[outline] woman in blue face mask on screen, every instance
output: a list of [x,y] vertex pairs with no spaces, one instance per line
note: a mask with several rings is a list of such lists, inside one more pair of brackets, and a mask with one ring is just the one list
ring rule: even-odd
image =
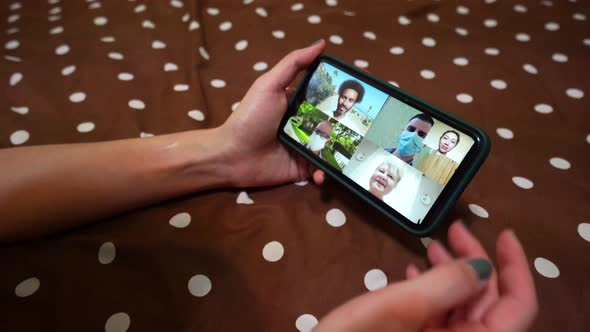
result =
[[415,155],[421,152],[424,145],[423,141],[426,136],[434,124],[434,120],[429,115],[423,114],[418,114],[411,118],[403,129],[398,138],[396,148],[387,148],[386,150],[407,163],[411,165],[413,164],[413,160]]

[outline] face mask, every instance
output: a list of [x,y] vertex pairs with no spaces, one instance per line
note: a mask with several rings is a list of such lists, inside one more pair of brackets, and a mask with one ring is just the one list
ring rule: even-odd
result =
[[328,140],[323,138],[315,133],[313,133],[310,137],[308,144],[310,149],[313,151],[319,151],[323,149],[325,145]]
[[422,151],[423,143],[423,139],[415,132],[402,131],[398,139],[397,150],[399,150],[401,156],[405,157],[414,155]]

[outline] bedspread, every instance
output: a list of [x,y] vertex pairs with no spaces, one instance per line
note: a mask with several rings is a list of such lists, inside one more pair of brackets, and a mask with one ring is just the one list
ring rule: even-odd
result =
[[[328,52],[482,127],[492,138],[492,152],[447,219],[461,218],[491,253],[500,230],[512,227],[523,242],[534,276],[541,308],[532,331],[587,331],[590,306],[590,115],[590,3],[582,0],[530,0],[368,1],[172,0],[69,0],[5,1],[0,5],[2,57],[0,61],[0,148],[59,143],[77,143],[141,137],[219,126],[236,108],[250,85],[287,53],[324,37]],[[426,269],[425,248],[431,239],[413,237],[368,208],[338,184],[329,181],[323,188],[304,182],[270,188],[226,189],[193,194],[130,212],[94,224],[39,239],[0,246],[0,330],[5,331],[127,331],[308,331],[330,310],[350,298],[404,278],[404,269],[411,261]],[[445,240],[446,225],[431,237]]]

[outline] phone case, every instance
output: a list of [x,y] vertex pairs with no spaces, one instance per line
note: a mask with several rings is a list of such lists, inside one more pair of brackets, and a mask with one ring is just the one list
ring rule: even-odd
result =
[[[434,231],[444,219],[446,213],[450,210],[482,164],[489,153],[491,144],[488,136],[483,130],[452,114],[376,77],[345,62],[331,55],[322,54],[310,65],[289,101],[287,112],[281,122],[278,132],[278,137],[281,142],[302,155],[320,169],[346,187],[352,192],[378,210],[407,231],[417,236],[426,236]],[[450,182],[446,185],[441,195],[428,214],[428,221],[423,224],[415,224],[403,217],[398,216],[377,202],[367,191],[358,188],[343,174],[324,164],[322,160],[314,156],[299,144],[292,140],[283,130],[287,121],[297,110],[297,102],[315,70],[321,61],[343,68],[351,75],[359,77],[384,91],[388,94],[414,107],[418,110],[428,114],[470,135],[474,140],[474,152],[470,151],[453,175]]]

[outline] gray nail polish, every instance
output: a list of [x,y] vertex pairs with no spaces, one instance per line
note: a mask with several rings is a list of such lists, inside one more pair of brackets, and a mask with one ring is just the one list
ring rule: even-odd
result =
[[466,261],[467,264],[471,266],[476,273],[479,279],[481,280],[485,280],[489,279],[493,271],[493,267],[487,259],[479,258],[475,258],[477,259],[471,259]]

